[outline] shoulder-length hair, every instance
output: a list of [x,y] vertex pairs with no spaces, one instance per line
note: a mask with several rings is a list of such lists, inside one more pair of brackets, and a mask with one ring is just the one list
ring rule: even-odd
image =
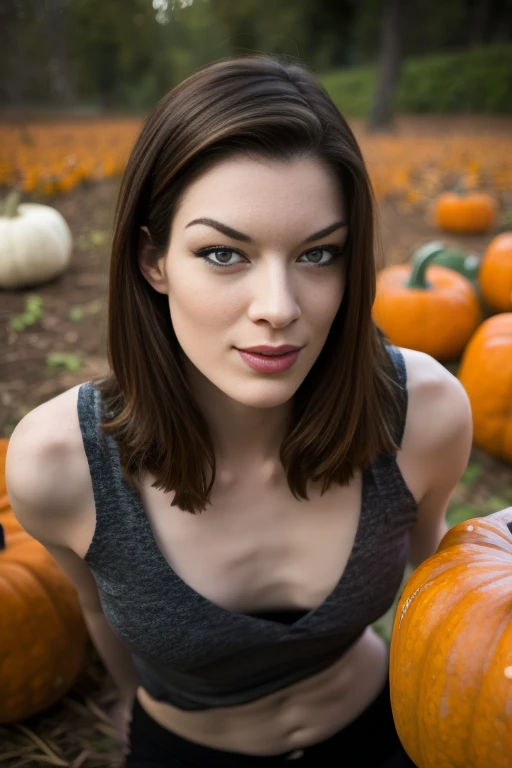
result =
[[101,420],[102,436],[110,435],[118,445],[122,475],[134,488],[145,470],[157,478],[152,486],[175,494],[171,504],[191,513],[205,510],[215,479],[215,455],[209,427],[190,389],[180,359],[180,347],[171,322],[167,295],[154,291],[139,269],[138,254],[140,227],[147,226],[153,243],[166,253],[174,210],[187,185],[219,159],[238,153],[275,160],[309,157],[321,159],[337,174],[347,209],[348,237],[345,248],[346,286],[344,296],[321,353],[293,398],[291,421],[279,453],[292,495],[307,500],[306,482],[323,480],[322,495],[333,481],[346,486],[357,470],[368,467],[380,452],[394,451],[400,413],[396,374],[382,335],[370,316],[376,287],[375,242],[376,203],[360,149],[349,126],[315,76],[303,66],[274,56],[258,55],[221,60],[199,70],[166,95],[147,118],[134,145],[123,176],[115,216],[109,278],[106,346],[110,374],[92,383],[100,391],[107,418]]

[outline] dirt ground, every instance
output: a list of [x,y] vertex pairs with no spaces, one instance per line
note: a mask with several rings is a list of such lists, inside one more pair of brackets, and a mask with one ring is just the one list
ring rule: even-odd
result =
[[[0,292],[0,435],[9,437],[19,420],[33,408],[63,391],[106,370],[105,345],[105,299],[108,276],[109,246],[119,181],[115,179],[79,188],[46,201],[62,213],[70,226],[75,243],[70,266],[64,274],[50,283],[30,289]],[[50,710],[19,725],[0,728],[0,767],[19,768],[23,766],[64,765],[73,768],[114,768],[120,764],[119,752],[113,741],[106,713],[115,696],[96,653],[91,649],[90,664],[70,693]],[[512,505],[512,468],[474,449],[469,466],[453,496],[448,519],[453,523]],[[380,204],[382,240],[387,264],[405,262],[420,244],[441,238],[423,210],[400,213],[392,201]],[[25,312],[27,298],[37,295],[42,301],[42,315],[22,331],[11,330],[9,321]],[[486,236],[444,237],[445,242],[481,253],[490,239]],[[389,637],[393,610],[380,623],[381,632]],[[64,355],[60,362],[48,365],[47,356],[56,353]]]
[[[119,181],[113,179],[91,185],[77,188],[66,194],[48,198],[46,202],[62,213],[70,227],[75,243],[69,268],[52,282],[29,289],[0,291],[0,435],[9,437],[17,423],[28,411],[63,391],[96,375],[105,369],[105,301],[108,279],[109,247]],[[380,207],[382,241],[385,263],[401,263],[406,261],[421,244],[439,238],[439,232],[429,223],[424,211],[405,214],[398,211],[392,202],[383,202]],[[25,312],[27,299],[35,295],[42,299],[42,316],[22,331],[11,330],[9,320]],[[450,236],[443,238],[448,243],[481,253],[488,241],[488,236]],[[81,368],[71,371],[72,361],[62,362],[51,367],[46,364],[47,355],[56,353],[80,357]],[[82,317],[76,320],[76,309],[82,310]]]

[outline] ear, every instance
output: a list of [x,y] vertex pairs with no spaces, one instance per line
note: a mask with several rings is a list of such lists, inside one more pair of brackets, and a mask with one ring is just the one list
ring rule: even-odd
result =
[[146,226],[142,226],[139,233],[138,252],[138,262],[140,271],[144,277],[157,292],[167,294],[168,290],[167,279],[165,271],[165,254],[152,242],[150,233]]

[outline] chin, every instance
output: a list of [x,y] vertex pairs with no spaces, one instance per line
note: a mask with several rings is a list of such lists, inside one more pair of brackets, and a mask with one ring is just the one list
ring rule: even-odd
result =
[[267,409],[280,407],[291,400],[302,382],[295,383],[287,382],[260,382],[253,388],[243,385],[239,391],[227,391],[223,390],[227,396],[239,403],[248,407],[260,409]]

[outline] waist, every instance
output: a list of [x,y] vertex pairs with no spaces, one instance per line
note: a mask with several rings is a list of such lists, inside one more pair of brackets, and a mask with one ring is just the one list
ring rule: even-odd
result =
[[146,712],[161,726],[185,738],[207,746],[257,755],[271,755],[308,746],[329,737],[348,724],[368,707],[383,688],[388,678],[388,649],[383,640],[368,628],[342,656],[319,672],[245,704],[191,711],[185,711],[166,702],[156,700],[142,687],[138,689],[137,699]]
[[339,660],[363,636],[364,630],[353,633],[342,632],[318,636],[297,638],[280,642],[269,642],[241,650],[224,657],[211,659],[208,663],[191,669],[179,669],[133,654],[133,660],[138,670],[142,685],[154,700],[165,702],[184,711],[195,711],[242,705],[269,695],[319,673]]

